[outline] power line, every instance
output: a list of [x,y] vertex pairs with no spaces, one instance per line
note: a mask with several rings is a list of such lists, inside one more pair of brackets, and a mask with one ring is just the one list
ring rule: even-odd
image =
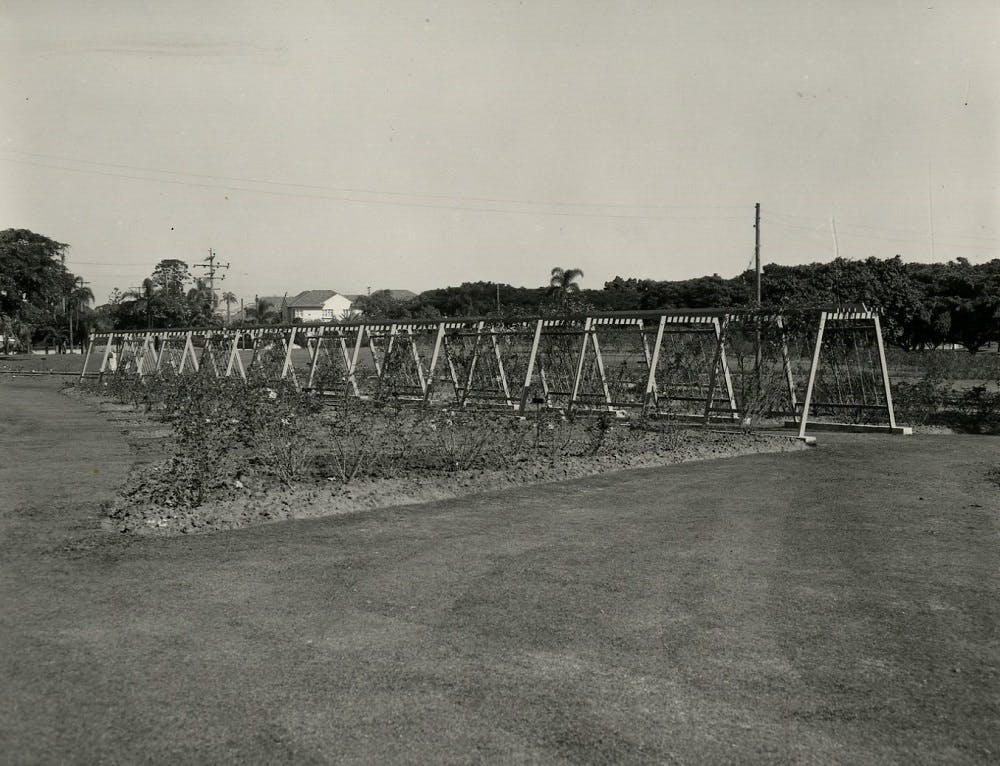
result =
[[[870,234],[862,234],[840,231],[841,235],[858,239],[864,239],[910,243],[924,243],[924,238],[908,237],[889,237]],[[935,238],[936,244],[946,247],[960,249],[966,249],[980,251],[1000,251],[1000,246],[990,246],[979,244],[963,244],[943,241],[939,238]],[[821,230],[820,226],[813,227],[790,224],[769,218],[767,223],[784,228],[808,231],[818,235],[822,232],[825,237],[825,227]],[[843,228],[844,224],[842,222],[839,227]]]
[[[882,227],[845,222],[841,218],[837,223],[841,229],[846,227],[893,233],[912,234],[918,237],[926,237],[926,231],[888,227]],[[820,226],[819,219],[812,217],[790,214],[769,209],[765,211],[769,216],[774,215],[784,218],[813,222]],[[1000,237],[985,235],[943,234],[948,239],[979,239],[994,242],[1000,242]]]
[[139,268],[140,264],[136,264],[123,262],[98,262],[82,261],[71,259],[73,265],[119,266],[135,266]]
[[377,195],[505,204],[603,208],[668,210],[702,210],[706,209],[727,210],[738,210],[743,206],[733,205],[651,205],[533,200],[408,192],[404,192],[355,187],[335,187],[331,186],[216,175],[184,171],[178,171],[80,159],[6,149],[8,153],[57,161],[131,170],[141,172],[174,175],[228,182],[234,182],[307,189],[346,194],[366,194]]
[[219,184],[212,184],[135,176],[124,174],[58,166],[26,160],[20,160],[0,157],[0,161],[9,162],[77,173],[112,177],[166,184],[234,191],[285,197],[337,201],[365,205],[380,205],[409,208],[449,210],[482,213],[495,213],[521,215],[539,215],[578,218],[656,221],[708,221],[715,222],[740,219],[736,216],[667,216],[578,213],[559,211],[527,210],[404,202],[346,197],[337,197],[281,192],[274,190],[248,188]]

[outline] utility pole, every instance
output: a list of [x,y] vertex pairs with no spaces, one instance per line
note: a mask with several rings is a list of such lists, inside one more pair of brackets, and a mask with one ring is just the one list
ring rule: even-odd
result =
[[[756,282],[756,307],[759,312],[762,307],[762,291],[761,287],[762,277],[760,254],[760,202],[755,204],[755,247],[754,251]],[[758,312],[755,322],[756,326],[755,339],[755,369],[758,391],[759,393],[760,386],[762,355],[762,349],[761,326],[762,318]]]
[[[202,268],[206,269],[211,297],[211,304],[213,312],[217,303],[215,292],[215,282],[217,272],[229,269],[230,263],[220,264],[216,264],[217,254],[211,249],[208,250],[209,254],[204,262],[195,264],[195,268]],[[226,278],[224,274],[218,277],[220,282]]]
[[756,304],[757,308],[761,308],[762,304],[761,278],[760,241],[760,203],[755,203],[755,251],[756,295]]

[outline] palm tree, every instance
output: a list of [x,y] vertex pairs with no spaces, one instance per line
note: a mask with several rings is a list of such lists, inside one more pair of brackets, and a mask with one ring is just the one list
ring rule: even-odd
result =
[[73,323],[74,313],[76,313],[77,322],[79,325],[79,314],[81,307],[85,307],[91,303],[94,299],[94,295],[91,289],[85,285],[82,277],[76,277],[70,291],[69,298],[69,344],[72,350],[74,338]]
[[128,298],[136,301],[136,308],[141,312],[146,314],[147,322],[147,328],[152,328],[152,309],[156,291],[155,285],[151,278],[145,278],[139,290],[131,290],[122,294],[122,298]]
[[274,309],[269,301],[261,298],[256,298],[254,307],[252,310],[254,314],[254,319],[257,324],[272,324],[277,323],[280,319],[280,313]]
[[229,325],[231,320],[231,311],[230,309],[231,305],[237,301],[235,294],[230,291],[226,291],[221,296],[226,306],[226,324]]
[[578,293],[580,289],[575,280],[584,276],[583,270],[576,268],[564,269],[560,267],[554,267],[551,272],[549,287],[546,293],[550,296],[555,295],[559,296],[560,303],[564,305],[569,295],[574,293]]

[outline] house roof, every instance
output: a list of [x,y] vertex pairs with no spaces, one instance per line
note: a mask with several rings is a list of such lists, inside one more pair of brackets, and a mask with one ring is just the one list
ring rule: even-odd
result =
[[321,308],[325,302],[339,293],[332,290],[307,290],[297,295],[287,302],[287,306],[294,308]]

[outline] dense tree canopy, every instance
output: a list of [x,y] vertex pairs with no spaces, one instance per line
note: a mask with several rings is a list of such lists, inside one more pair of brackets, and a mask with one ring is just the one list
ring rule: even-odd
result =
[[116,329],[170,328],[196,325],[205,326],[219,323],[220,319],[216,315],[217,298],[203,279],[192,279],[187,263],[176,259],[165,259],[157,263],[149,277],[144,279],[140,287],[124,293],[114,293],[103,311]]
[[[1000,340],[1000,259],[973,266],[967,259],[935,264],[906,263],[898,256],[890,259],[840,260],[794,266],[766,265],[761,276],[764,307],[785,309],[860,304],[881,310],[887,342],[909,349],[958,343],[973,351]],[[598,290],[579,287],[580,269],[555,268],[541,287],[521,287],[482,281],[429,290],[411,299],[398,299],[389,291],[378,291],[358,299],[353,307],[366,319],[399,320],[465,316],[520,317],[565,312],[744,307],[755,303],[754,274],[749,271],[729,279],[716,274],[673,282],[617,276]],[[113,297],[100,320],[119,328],[167,327],[217,322],[215,300],[203,283],[193,282],[185,262],[171,259],[160,262],[140,289]],[[20,246],[26,259],[36,252],[48,253],[45,268],[53,269],[64,246],[43,238]],[[29,291],[42,306],[55,295],[38,286],[44,279],[20,287],[12,285],[6,292]],[[280,321],[264,306],[257,308],[255,321]]]
[[[898,256],[890,259],[840,260],[795,266],[767,265],[761,274],[764,307],[782,309],[860,304],[881,310],[887,341],[907,349],[958,343],[975,352],[987,343],[1000,341],[1000,259],[974,266],[964,259],[948,263],[928,264],[906,263]],[[754,276],[751,271],[729,279],[716,275],[676,281],[616,277],[599,289],[576,289],[577,270],[554,269],[548,287],[523,288],[489,282],[464,283],[460,286],[428,290],[409,302],[378,303],[378,311],[365,313],[386,318],[433,316],[435,311],[443,316],[517,315],[542,314],[557,310],[572,311],[592,310],[609,311],[741,307],[754,305]]]
[[25,229],[0,230],[0,334],[4,335],[3,351],[10,351],[15,344],[26,348],[38,343],[60,348],[83,337],[91,321],[90,302],[94,297],[82,279],[65,268],[64,257],[69,246]]

